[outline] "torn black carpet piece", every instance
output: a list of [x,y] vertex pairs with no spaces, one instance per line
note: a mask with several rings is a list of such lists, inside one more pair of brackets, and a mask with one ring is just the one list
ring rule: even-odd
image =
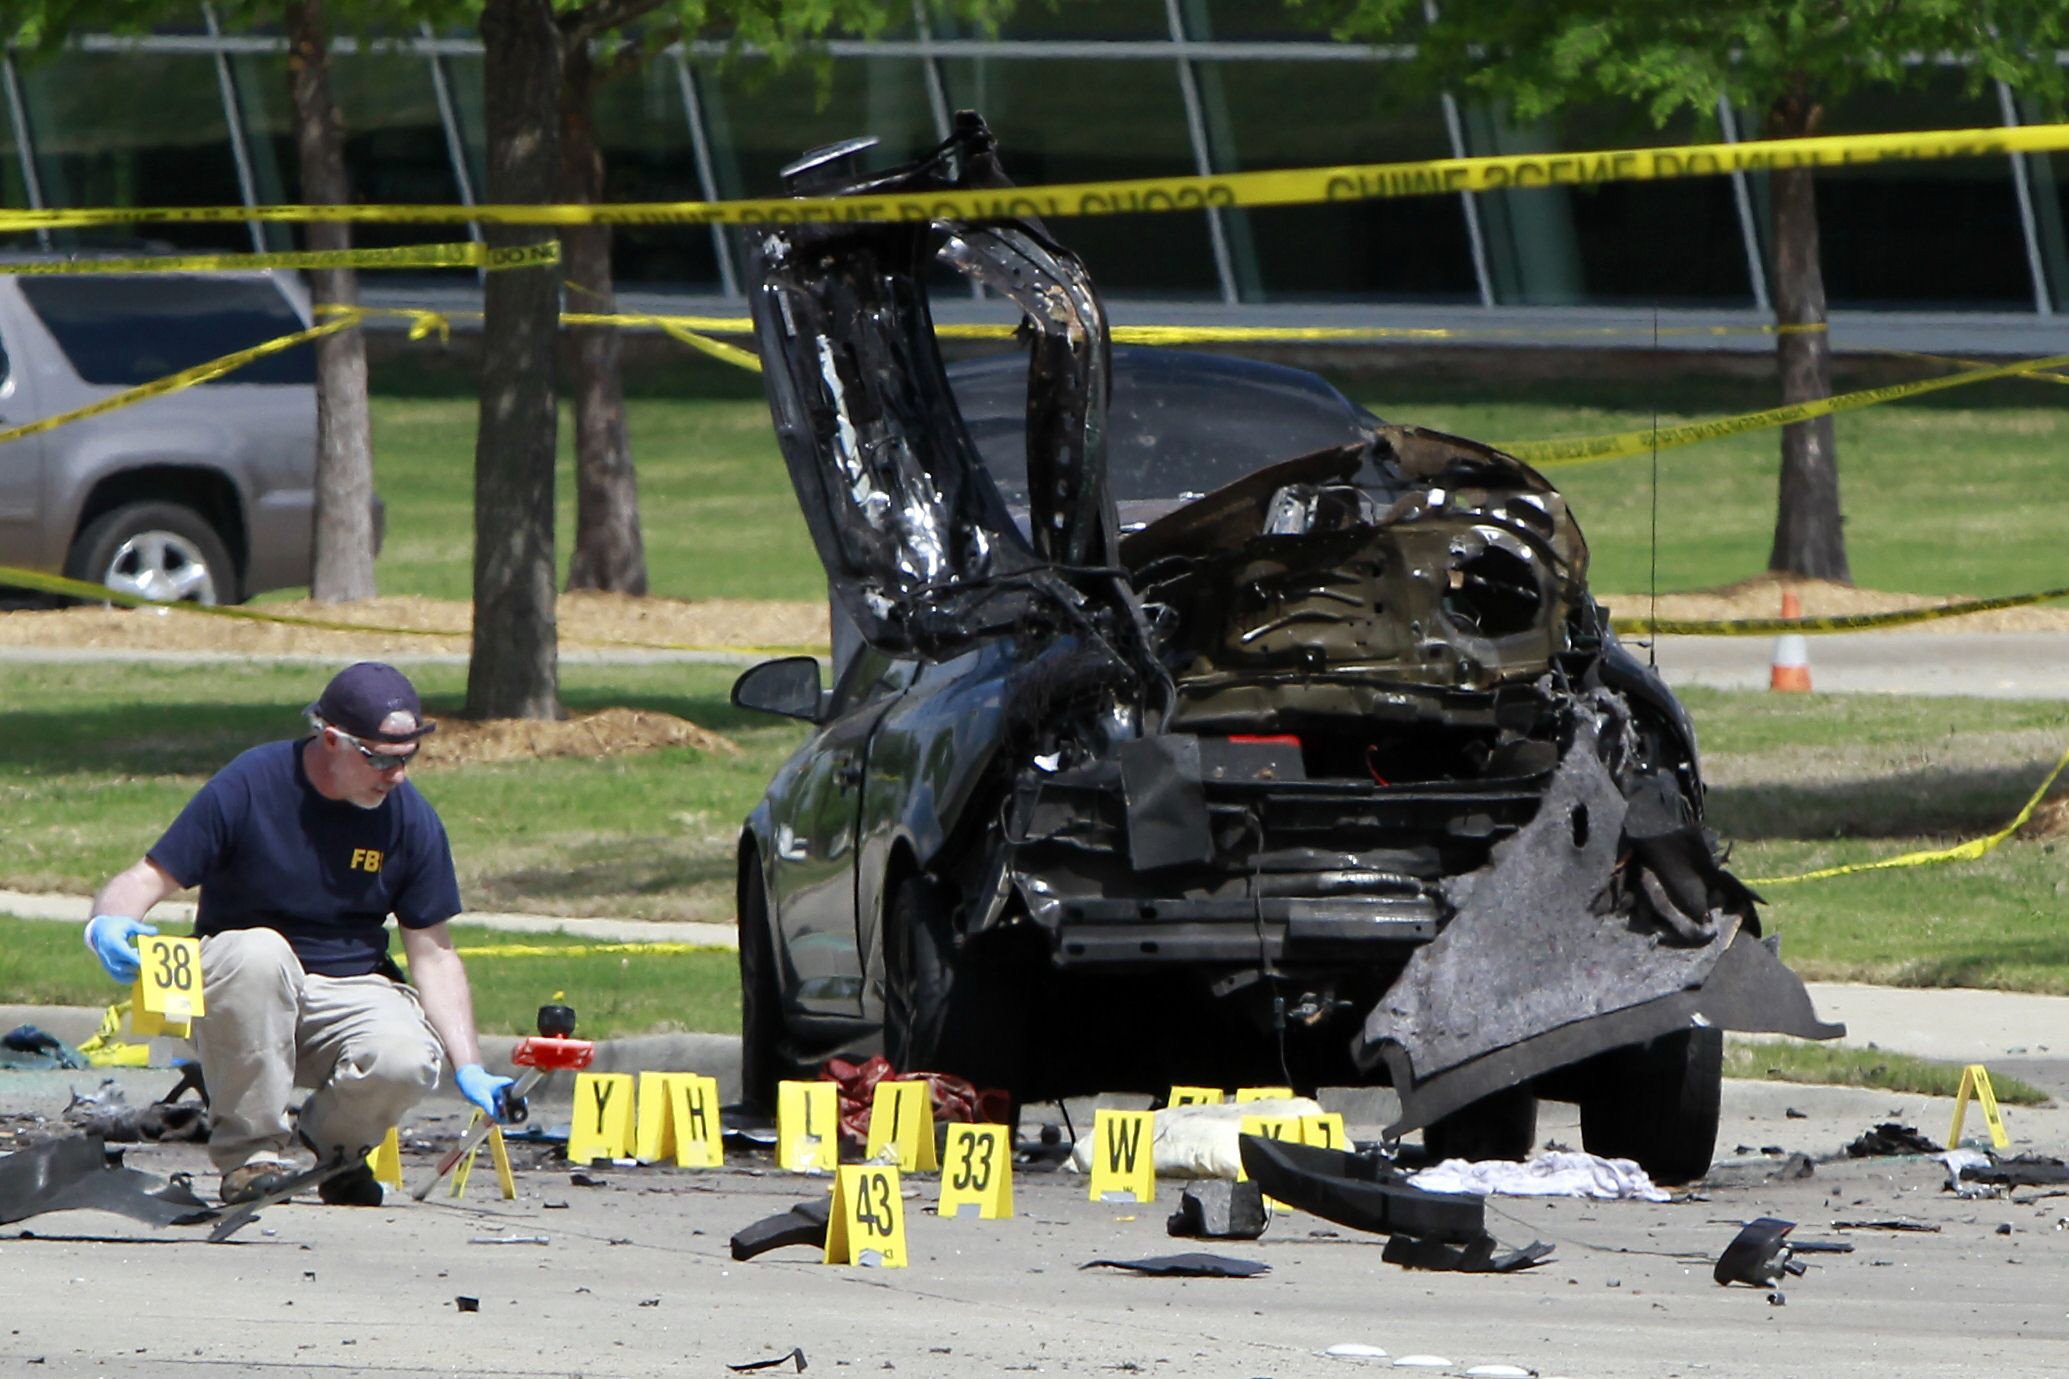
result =
[[217,1213],[195,1194],[184,1177],[167,1180],[120,1165],[119,1155],[111,1162],[103,1141],[97,1136],[67,1136],[15,1152],[0,1160],[0,1225],[67,1210],[97,1210],[119,1214],[152,1226],[185,1225],[212,1219]]
[[798,1203],[787,1211],[764,1218],[744,1228],[731,1237],[730,1243],[733,1260],[744,1261],[774,1249],[790,1246],[808,1246],[824,1250],[830,1219],[830,1200],[822,1198]]
[[1961,1181],[1996,1186],[2019,1187],[2060,1186],[2069,1185],[2069,1165],[2060,1159],[2035,1154],[2022,1154],[2014,1157],[1999,1159],[1994,1157],[1989,1165],[1973,1165],[1960,1168]]
[[737,1364],[729,1363],[725,1366],[729,1371],[741,1373],[765,1370],[795,1362],[795,1372],[802,1373],[809,1367],[802,1347],[794,1347],[789,1353],[771,1358]]
[[1476,1273],[1481,1272],[1506,1273],[1534,1267],[1551,1255],[1554,1246],[1538,1241],[1514,1250],[1501,1251],[1493,1237],[1483,1235],[1479,1240],[1463,1244],[1425,1240],[1397,1232],[1389,1238],[1383,1250],[1382,1260],[1405,1268]]
[[1258,1276],[1270,1272],[1270,1265],[1261,1262],[1198,1252],[1189,1252],[1175,1255],[1149,1257],[1135,1260],[1095,1260],[1082,1265],[1080,1269],[1111,1268],[1159,1277],[1189,1277],[1244,1278]]
[[1475,1196],[1430,1193],[1406,1184],[1392,1165],[1375,1154],[1357,1154],[1245,1135],[1238,1138],[1243,1169],[1267,1196],[1338,1224],[1382,1234],[1405,1233],[1428,1242],[1471,1245],[1486,1238],[1484,1199]]
[[1876,1157],[1909,1154],[1937,1154],[1943,1152],[1943,1146],[1934,1143],[1912,1127],[1895,1122],[1883,1122],[1857,1138],[1846,1147],[1848,1157]]

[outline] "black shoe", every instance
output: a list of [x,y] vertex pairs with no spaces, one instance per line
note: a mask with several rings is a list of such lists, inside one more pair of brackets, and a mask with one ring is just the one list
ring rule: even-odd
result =
[[278,1190],[290,1182],[296,1171],[292,1164],[262,1160],[246,1164],[222,1174],[221,1195],[224,1204],[236,1205],[254,1201]]
[[324,1204],[363,1207],[380,1207],[384,1200],[384,1190],[370,1168],[362,1164],[324,1180],[318,1187],[319,1198]]

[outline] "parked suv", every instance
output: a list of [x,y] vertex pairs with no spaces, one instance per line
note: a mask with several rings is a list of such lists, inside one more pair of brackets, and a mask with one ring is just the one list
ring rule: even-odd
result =
[[[312,567],[316,410],[313,348],[298,348],[261,359],[220,379],[0,444],[0,564],[56,572],[160,600],[234,604],[269,589],[308,585]],[[75,409],[220,356],[304,329],[310,322],[310,304],[295,278],[275,273],[15,275],[0,271],[0,431]]]

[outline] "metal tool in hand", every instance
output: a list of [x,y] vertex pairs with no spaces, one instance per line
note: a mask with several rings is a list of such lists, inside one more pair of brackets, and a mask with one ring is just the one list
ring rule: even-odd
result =
[[[527,1096],[555,1070],[588,1068],[594,1056],[594,1042],[570,1038],[576,1023],[573,1009],[557,1003],[540,1007],[538,1017],[539,1036],[523,1038],[512,1052],[512,1061],[527,1070],[498,1094],[503,1117],[515,1124],[528,1117]],[[480,1147],[500,1122],[478,1114],[472,1126],[410,1193],[415,1200],[424,1201],[460,1162]]]

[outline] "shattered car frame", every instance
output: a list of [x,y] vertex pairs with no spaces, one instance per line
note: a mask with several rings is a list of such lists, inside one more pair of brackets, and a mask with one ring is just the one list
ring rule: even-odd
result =
[[[1104,310],[1084,266],[1036,220],[803,224],[759,230],[753,309],[775,432],[829,582],[837,630],[833,690],[808,660],[763,663],[740,678],[735,702],[815,724],[743,828],[738,862],[747,1094],[769,1100],[776,1078],[831,1051],[885,1050],[896,1066],[956,1072],[1029,1098],[1195,1081],[1389,1082],[1402,1097],[1394,1135],[1419,1128],[1440,1152],[1517,1156],[1531,1147],[1538,1094],[1579,1101],[1589,1149],[1636,1158],[1666,1181],[1700,1176],[1713,1152],[1724,1027],[1830,1038],[1801,985],[1760,938],[1754,897],[1725,867],[1707,831],[1693,727],[1661,680],[1619,645],[1586,587],[1587,545],[1558,491],[1530,467],[1482,444],[1369,418],[1325,450],[1280,454],[1203,496],[1189,491],[1178,455],[1155,493],[1113,494],[1106,462],[1112,361]],[[936,341],[926,285],[944,264],[1019,308],[1027,357],[1024,508],[1007,502],[967,428]],[[970,191],[1007,186],[985,125],[967,113],[939,150],[888,172],[857,171],[866,140],[817,151],[785,171],[797,195]]]

